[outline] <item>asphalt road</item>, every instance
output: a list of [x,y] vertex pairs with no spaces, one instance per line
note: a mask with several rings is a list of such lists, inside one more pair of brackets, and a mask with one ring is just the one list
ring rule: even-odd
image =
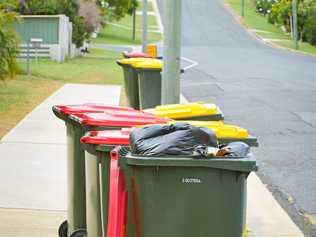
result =
[[[300,55],[281,49],[276,49],[266,45],[249,34],[233,17],[226,9],[222,1],[218,0],[182,0],[182,56],[195,60],[200,65],[185,73],[181,81],[181,91],[191,101],[200,100],[217,103],[225,113],[225,119],[230,122],[241,125],[249,129],[259,139],[260,147],[254,151],[260,167],[259,176],[282,205],[307,236],[316,236],[315,226],[309,224],[316,219],[316,57]],[[158,0],[159,8],[162,12],[162,0]]]

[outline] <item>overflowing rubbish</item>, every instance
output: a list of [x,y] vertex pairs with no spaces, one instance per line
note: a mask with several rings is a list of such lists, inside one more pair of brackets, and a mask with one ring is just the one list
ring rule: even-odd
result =
[[183,123],[176,123],[169,125],[155,125],[139,128],[133,130],[130,136],[131,149],[133,154],[146,155],[156,156],[173,155],[192,155],[195,148],[200,145],[215,147],[218,147],[218,142],[216,137],[213,131],[207,128],[203,127],[195,127],[189,124]]
[[[250,146],[243,142],[231,142],[226,145],[222,145],[218,147],[210,147],[201,145],[196,147],[194,151],[195,151],[195,153],[200,155],[200,157],[205,158],[235,158],[246,157],[250,152]],[[197,157],[199,156],[195,156],[193,157]]]

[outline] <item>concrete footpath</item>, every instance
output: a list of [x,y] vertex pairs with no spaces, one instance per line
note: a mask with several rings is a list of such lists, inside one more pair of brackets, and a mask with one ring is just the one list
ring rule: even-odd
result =
[[[66,201],[66,144],[64,124],[53,115],[51,108],[53,104],[74,104],[87,102],[106,103],[112,105],[118,105],[120,96],[120,86],[103,86],[67,84],[47,99],[30,113],[0,141],[0,147],[0,236],[13,237],[29,237],[57,236],[57,229],[60,223],[65,219]],[[250,231],[250,236],[277,237],[298,237],[303,236],[299,230],[290,219],[254,173],[249,177],[248,186],[248,203],[247,224]]]
[[56,104],[72,104],[88,102],[105,103],[112,105],[118,105],[120,96],[120,86],[101,86],[87,85],[67,84],[43,102],[30,113],[0,141],[0,208],[0,232],[0,236],[13,237],[56,237],[59,224],[65,219],[66,201],[66,138],[64,123],[53,115],[51,107]]

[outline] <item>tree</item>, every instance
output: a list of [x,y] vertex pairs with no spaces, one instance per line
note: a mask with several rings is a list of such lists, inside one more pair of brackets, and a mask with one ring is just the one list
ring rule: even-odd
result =
[[133,24],[132,39],[135,40],[136,38],[136,10],[139,4],[137,0],[131,0],[131,1],[127,14],[128,12],[128,14],[133,16]]
[[17,51],[18,47],[18,40],[15,32],[12,25],[16,18],[16,16],[13,12],[9,12],[11,8],[14,8],[14,6],[8,2],[2,2],[0,5],[0,79],[3,80],[8,77],[14,77],[18,69],[16,58]]
[[93,32],[100,26],[101,20],[101,15],[99,7],[97,6],[95,2],[91,1],[87,1],[81,0],[79,9],[78,14],[79,16],[83,17],[85,24],[86,30],[87,28],[88,33],[92,33]]
[[101,8],[103,12],[103,15],[110,21],[114,20],[118,21],[119,20],[127,14],[130,8],[131,4],[131,0],[97,0],[97,3]]

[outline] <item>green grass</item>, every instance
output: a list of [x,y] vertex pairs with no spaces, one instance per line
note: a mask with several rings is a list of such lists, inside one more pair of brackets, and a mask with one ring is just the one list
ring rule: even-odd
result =
[[[136,37],[135,42],[132,38],[132,16],[127,15],[119,21],[109,23],[108,25],[101,29],[96,39],[92,39],[92,43],[114,44],[131,45],[141,44],[142,30],[141,32],[142,26],[142,15],[136,15]],[[149,43],[161,41],[161,33],[157,32],[149,32],[152,31],[157,31],[158,27],[156,17],[148,14],[148,39]]]
[[[65,83],[79,83],[102,84],[122,84],[122,77],[121,68],[116,64],[115,60],[122,56],[118,53],[103,50],[99,50],[93,49],[90,54],[85,54],[85,56],[66,61],[65,63],[60,63],[49,60],[39,60],[38,65],[36,62],[32,62],[30,67],[32,75],[42,78],[46,78],[51,79]],[[25,63],[21,66],[25,69]]]
[[[147,5],[147,11],[153,11],[153,7],[152,2],[149,2],[148,0]],[[137,6],[137,11],[141,11],[142,9],[142,5],[143,7],[142,1],[138,1],[139,3],[138,8]]]
[[5,134],[19,121],[31,110],[48,96],[60,87],[62,83],[51,79],[32,76],[19,75],[15,79],[11,79],[4,82],[0,82],[0,138]]
[[[118,22],[114,22],[117,24],[119,24],[128,27],[132,28],[133,18],[132,16],[128,15],[127,15]],[[152,15],[148,15],[148,29],[151,30],[157,30],[158,28],[156,20],[156,17]],[[140,30],[142,27],[142,17],[141,15],[137,15],[136,18],[136,29]]]
[[[293,49],[293,42],[289,34],[286,34],[278,27],[267,22],[267,18],[261,15],[256,12],[254,2],[251,0],[245,0],[245,16],[242,20],[246,26],[255,32],[256,34],[265,39],[272,39],[271,41],[273,44],[281,46],[286,48]],[[302,52],[314,55],[316,55],[316,47],[304,42],[299,42],[299,51]],[[237,14],[240,15],[241,4],[241,0],[225,0]]]
[[[136,37],[135,42],[132,38],[132,31],[128,29],[123,29],[115,26],[109,25],[108,26],[102,29],[99,33],[97,38],[92,40],[93,43],[112,44],[130,45],[134,45],[141,44],[141,31],[137,31],[136,33]],[[155,33],[149,32],[148,35],[148,41],[151,42],[157,42],[161,40],[161,34],[159,33]]]
[[[0,138],[6,133],[31,110],[64,84],[69,83],[109,84],[122,84],[123,77],[121,69],[114,61],[121,56],[120,54],[103,50],[97,50],[93,49],[90,53],[78,58],[69,60],[63,64],[48,60],[40,60],[38,64],[33,61],[30,66],[31,71],[31,75],[17,75],[15,79],[9,79],[5,81],[0,81]],[[21,63],[21,69],[25,68],[25,63]]]

